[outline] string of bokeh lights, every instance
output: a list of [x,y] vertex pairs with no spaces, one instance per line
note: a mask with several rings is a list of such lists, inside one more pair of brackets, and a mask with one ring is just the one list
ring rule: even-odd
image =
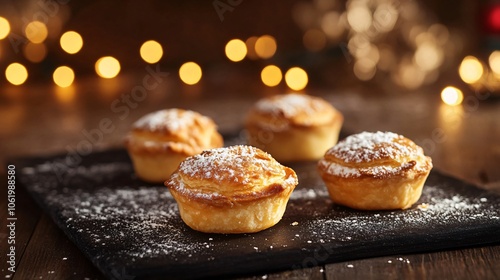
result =
[[[273,57],[277,49],[277,43],[274,37],[268,35],[249,37],[245,42],[239,39],[231,39],[225,46],[226,57],[233,62],[239,62],[247,57],[251,59],[261,59],[265,60]],[[48,36],[49,30],[43,22],[33,21],[27,24],[23,32],[28,40],[23,49],[23,55],[29,62],[38,63],[44,60],[47,55],[47,48],[44,43]],[[103,56],[95,62],[95,72],[100,78],[111,79],[120,74],[121,68],[119,60],[112,56]],[[84,38],[76,31],[70,30],[63,33],[59,38],[59,44],[62,50],[71,55],[77,54],[84,47]],[[188,85],[195,85],[202,79],[202,67],[195,62],[190,61],[181,65],[178,72],[181,81]],[[153,64],[158,62],[163,56],[163,47],[158,41],[150,40],[143,43],[139,50],[139,55],[146,63]],[[307,87],[308,79],[306,71],[299,67],[291,67],[285,74],[285,83],[292,90],[299,91]],[[14,62],[6,67],[5,76],[8,82],[17,86],[24,84],[29,76],[27,67],[18,62]],[[75,72],[69,65],[61,65],[52,72],[53,83],[62,88],[71,86],[75,79]],[[267,65],[261,72],[261,80],[266,86],[273,87],[281,83],[283,77],[280,67],[273,65]],[[0,17],[0,40],[6,38],[10,32],[10,24],[6,18]]]
[[[399,2],[395,0],[372,0],[366,1],[350,0],[343,6],[336,0],[323,0],[311,2],[298,2],[291,12],[296,22],[304,31],[303,38],[304,47],[309,51],[314,52],[322,51],[330,45],[337,45],[343,42],[353,59],[352,70],[355,77],[361,81],[373,80],[377,73],[386,74],[388,78],[397,84],[408,89],[415,89],[425,84],[433,83],[438,78],[441,68],[445,67],[456,51],[451,45],[459,43],[447,27],[437,23],[423,20],[425,11],[414,2]],[[458,70],[459,77],[474,89],[500,89],[500,51],[494,51],[490,55],[486,63],[473,56],[468,56],[464,58]],[[253,60],[260,59],[264,61],[273,57],[278,47],[275,37],[268,35],[250,37],[245,40],[237,38],[227,41],[224,51],[228,60],[237,63],[247,58]],[[278,65],[268,64],[262,68],[260,74],[261,82],[268,87],[278,86],[283,81],[291,90],[302,91],[308,85],[308,75],[305,70],[297,66],[282,70]],[[27,40],[22,49],[23,56],[30,62],[39,63],[45,59],[48,51],[45,42],[51,30],[43,22],[33,21],[26,24],[23,32]],[[98,76],[105,79],[112,79],[120,73],[121,67],[119,60],[111,56],[103,56],[95,62],[95,71]],[[59,44],[62,50],[71,55],[78,54],[84,45],[84,39],[77,31],[69,30],[59,36]],[[188,85],[195,85],[202,79],[203,71],[200,65],[193,61],[189,61],[180,66],[178,73],[181,81]],[[158,41],[150,40],[143,43],[139,50],[139,55],[146,63],[153,64],[161,60],[164,54],[162,45]],[[5,68],[5,76],[8,82],[16,86],[24,84],[28,80],[29,72],[25,65],[18,62],[13,62]],[[75,73],[69,65],[60,65],[52,73],[53,82],[59,87],[70,87],[75,79]],[[460,105],[464,99],[462,91],[456,87],[450,86],[442,90],[441,98],[444,103],[450,105]],[[7,38],[11,30],[9,22],[6,18],[0,16],[0,40]],[[395,41],[406,43],[404,48],[394,46]]]
[[[339,47],[349,54],[348,62],[355,77],[361,81],[372,81],[380,77],[380,82],[384,84],[390,81],[394,84],[409,90],[414,90],[426,85],[434,83],[444,69],[449,69],[453,59],[458,55],[463,39],[443,25],[431,20],[430,11],[425,10],[417,1],[381,0],[349,0],[345,2],[337,0],[318,0],[314,1],[298,1],[292,9],[292,15],[295,22],[303,31],[303,41],[305,48],[312,52],[319,52],[332,46]],[[460,105],[463,100],[463,92],[456,87],[448,86],[441,91],[441,98],[444,103],[453,106]]]

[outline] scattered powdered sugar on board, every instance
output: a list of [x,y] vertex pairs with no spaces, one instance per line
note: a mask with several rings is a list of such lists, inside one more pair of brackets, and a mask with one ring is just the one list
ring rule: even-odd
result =
[[301,188],[293,191],[290,197],[290,200],[313,199],[312,200],[319,198],[323,198],[328,197],[328,191],[325,189],[311,189]]
[[[109,276],[114,277],[112,271],[123,271],[134,276],[128,268],[134,268],[136,272],[162,271],[167,276],[173,269],[182,276],[209,263],[219,267],[214,270],[221,271],[228,259],[239,260],[235,263],[252,263],[264,269],[273,269],[275,259],[299,263],[305,258],[313,256],[317,248],[325,250],[337,259],[360,257],[355,254],[338,254],[344,248],[365,248],[367,242],[389,244],[391,251],[372,251],[373,256],[396,253],[400,250],[408,252],[406,243],[392,244],[390,238],[395,237],[403,240],[416,234],[424,234],[425,238],[416,239],[417,245],[425,245],[437,238],[441,244],[434,243],[436,249],[447,242],[449,247],[477,244],[477,238],[485,232],[500,229],[500,198],[435,172],[431,172],[420,201],[410,209],[390,211],[358,211],[335,205],[328,197],[328,193],[317,172],[315,163],[296,163],[291,166],[297,173],[300,182],[292,194],[282,221],[272,228],[256,234],[225,235],[200,233],[190,229],[180,219],[176,203],[165,186],[149,185],[137,180],[125,151],[117,151],[92,154],[79,165],[66,167],[63,173],[56,174],[53,161],[40,161],[36,164],[16,164],[20,172],[20,181],[63,230],[92,261]],[[449,241],[453,234],[460,234],[460,244],[455,240]],[[234,267],[241,273],[248,273],[244,267]],[[288,252],[300,252],[304,255],[286,255]]]
[[[36,177],[24,176],[24,183],[51,209],[60,210],[58,216],[64,224],[63,226],[82,238],[89,250],[94,250],[105,254],[97,253],[94,257],[98,259],[105,257],[115,259],[119,259],[124,256],[135,259],[150,258],[161,256],[169,256],[176,259],[180,254],[184,257],[195,254],[200,250],[206,250],[208,244],[205,240],[201,242],[196,242],[186,237],[186,231],[190,230],[182,224],[179,215],[177,205],[166,187],[146,185],[134,179],[130,163],[101,163],[90,166],[77,166],[67,171],[72,179],[67,181],[74,187],[61,187],[61,183],[53,173],[49,162],[33,167],[24,167],[25,175],[32,175],[36,173]],[[128,181],[135,181],[134,185],[117,185],[124,178]],[[114,251],[112,255],[108,257],[104,252]]]
[[[136,258],[144,258],[162,255],[169,255],[175,258],[179,253],[184,254],[188,252],[194,253],[206,244],[193,242],[185,237],[185,228],[180,224],[177,205],[166,188],[143,186],[141,187],[113,189],[109,188],[104,188],[92,193],[81,192],[67,197],[59,197],[55,203],[60,203],[60,207],[66,209],[61,213],[66,218],[66,227],[84,232],[92,237],[91,244],[95,245],[96,249],[103,250],[116,247],[123,242],[132,245],[127,248],[121,248],[114,253],[118,256],[123,255]],[[89,224],[88,228],[81,229],[82,224]],[[70,209],[67,204],[76,205]],[[134,238],[134,242],[130,242],[130,238]]]
[[500,210],[497,205],[488,204],[486,198],[480,197],[474,198],[466,197],[460,194],[451,194],[436,186],[425,186],[422,196],[425,202],[419,202],[410,209],[389,211],[357,211],[335,205],[333,211],[337,211],[337,215],[331,218],[323,217],[319,213],[317,218],[310,220],[307,226],[317,237],[326,242],[330,242],[335,240],[343,242],[361,238],[365,239],[368,236],[372,236],[376,233],[375,238],[384,234],[391,235],[398,232],[426,230],[428,234],[452,225],[466,226],[475,223],[480,220],[500,224]]

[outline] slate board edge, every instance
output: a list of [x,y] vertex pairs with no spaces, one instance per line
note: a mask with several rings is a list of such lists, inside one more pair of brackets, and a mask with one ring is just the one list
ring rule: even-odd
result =
[[[237,271],[229,269],[222,274],[218,271],[212,271],[205,266],[213,266],[213,262],[208,262],[199,264],[203,272],[188,278],[196,278],[214,276],[230,276],[245,275],[251,273],[267,273],[298,268],[310,267],[304,264],[304,260],[309,257],[314,257],[315,251],[306,252],[313,255],[306,255],[303,251],[295,252],[298,249],[292,249],[287,251],[273,253],[273,257],[284,255],[289,257],[283,262],[275,262],[272,269],[260,269],[247,265],[252,262],[248,259],[257,259],[265,257],[265,253],[255,253],[238,265],[244,268]],[[108,269],[102,261],[93,260],[92,253],[78,246],[77,238],[69,233],[66,229],[66,225],[58,218],[57,211],[50,211],[42,201],[43,199],[24,185],[20,180],[19,182],[34,199],[39,206],[44,210],[65,234],[101,272],[112,279],[144,279],[155,279],[154,277],[164,278],[166,271],[163,269],[155,270],[151,269],[151,274],[143,275],[134,275],[135,271],[124,267]],[[449,249],[459,249],[455,244],[445,244],[437,240],[435,243],[430,243],[423,247],[408,249],[408,243],[401,247],[397,247],[391,254],[383,253],[378,253],[388,246],[381,246],[373,251],[374,245],[370,244],[371,248],[370,252],[358,253],[356,258],[348,257],[337,257],[330,255],[324,260],[318,259],[315,264],[320,265],[329,263],[346,261],[372,257],[379,257],[399,254],[418,253]],[[483,235],[473,235],[478,232],[475,230],[471,230],[466,233],[474,237],[475,242],[468,242],[464,247],[492,244],[500,243],[500,237],[486,231],[481,231]],[[52,156],[32,157],[19,158],[7,161],[7,165],[12,164],[16,165],[16,168],[26,166],[26,161],[46,160],[62,156],[63,154],[57,154]],[[172,269],[169,275],[177,278],[186,276],[185,271],[192,271],[192,268],[179,266]],[[474,185],[437,171],[432,171],[439,173],[441,176],[448,177],[454,181],[474,187],[486,193],[493,193],[480,188]],[[227,264],[229,260],[221,259],[220,265],[228,269],[234,267]],[[123,150],[121,149],[110,149],[94,152],[97,153],[106,153]],[[329,244],[324,244],[323,249],[333,250],[337,249],[328,247]],[[500,225],[496,225],[495,232],[500,232]],[[290,252],[294,253],[294,258],[290,262]],[[152,275],[157,272],[162,272],[163,277],[160,275]],[[455,241],[459,241],[463,239],[458,237]],[[343,250],[352,249],[348,247],[344,247]]]

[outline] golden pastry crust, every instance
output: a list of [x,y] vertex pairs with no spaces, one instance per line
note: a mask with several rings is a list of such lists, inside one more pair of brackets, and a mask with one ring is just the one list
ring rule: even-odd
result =
[[186,157],[197,154],[206,149],[223,146],[222,136],[217,132],[217,128],[215,124],[211,119],[200,114],[192,111],[180,109],[167,109],[154,112],[144,116],[134,123],[131,131],[125,140],[125,145],[132,159],[137,176],[143,180],[150,182],[164,182]]
[[291,169],[280,164],[268,154],[257,148],[249,146],[238,145],[225,148],[220,148],[203,151],[201,154],[189,157],[181,163],[178,169],[165,183],[178,204],[181,217],[188,226],[198,231],[216,233],[247,233],[260,231],[275,225],[283,216],[288,200],[298,181],[295,172]]
[[326,101],[320,98],[302,94],[284,94],[261,99],[251,108],[246,117],[245,126],[247,133],[248,144],[260,148],[273,155],[278,161],[316,160],[322,157],[326,150],[337,142],[339,132],[343,122],[343,115]]
[[424,183],[432,168],[432,159],[424,155],[422,148],[403,136],[388,132],[364,132],[348,137],[327,151],[324,156],[318,163],[318,170],[328,189],[331,199],[336,203],[357,209],[372,210],[406,209],[412,206],[420,197]]

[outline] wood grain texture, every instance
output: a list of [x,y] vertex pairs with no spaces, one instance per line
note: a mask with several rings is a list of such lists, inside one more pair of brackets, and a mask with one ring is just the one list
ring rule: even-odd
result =
[[415,208],[404,211],[381,211],[363,212],[332,205],[327,193],[316,171],[317,165],[312,162],[290,164],[299,178],[299,184],[287,207],[287,211],[280,223],[264,232],[237,236],[200,234],[186,227],[179,218],[176,203],[162,185],[147,185],[133,176],[133,168],[125,150],[110,150],[84,156],[78,167],[68,169],[65,182],[60,180],[48,163],[62,162],[60,157],[19,160],[16,164],[23,170],[20,183],[27,188],[46,213],[50,213],[54,220],[66,234],[109,278],[120,272],[140,278],[171,276],[197,278],[215,276],[245,274],[302,268],[331,262],[404,253],[453,248],[459,246],[485,244],[499,241],[498,235],[491,233],[500,231],[500,208],[500,196],[494,196],[460,181],[433,171],[428,178],[420,202],[430,205],[425,211]]
[[[116,128],[114,132],[106,135],[93,148],[98,149],[121,146],[124,135],[128,132],[131,123],[148,112],[169,107],[188,108],[210,116],[216,120],[222,130],[235,131],[241,127],[242,115],[256,99],[262,96],[281,92],[283,88],[262,88],[250,74],[244,83],[235,73],[229,78],[225,77],[223,89],[219,84],[210,88],[209,80],[201,87],[186,87],[178,84],[174,74],[149,93],[145,101],[137,102],[127,115],[110,111],[110,104],[130,92],[133,87],[142,83],[144,71],[135,76],[121,75],[108,83],[109,88],[103,89],[99,79],[81,79],[74,82],[75,94],[67,99],[54,95],[53,84],[3,88],[5,94],[0,94],[0,120],[5,120],[0,128],[0,160],[3,164],[6,158],[48,154],[64,151],[69,147],[74,150],[77,145],[86,139],[82,132],[98,128],[100,119],[107,117],[111,119]],[[331,84],[321,90],[308,90],[308,94],[323,96],[345,115],[344,130],[353,133],[363,131],[389,130],[402,134],[422,145],[433,158],[435,168],[474,183],[481,183],[487,187],[500,191],[500,129],[500,101],[480,101],[478,107],[460,106],[452,110],[441,103],[438,95],[440,87],[410,94],[402,94],[396,89],[385,90],[371,87],[363,91],[361,86],[347,90],[339,89],[340,79],[332,79],[338,71],[323,71],[321,75],[331,80]],[[500,279],[500,245],[422,254],[385,257],[330,264],[326,266],[324,276],[328,279],[454,279]],[[50,220],[45,217],[39,224],[40,209],[29,198],[27,203],[18,203],[17,255],[21,258],[16,279],[31,279],[37,275],[57,279],[83,279],[87,277],[99,277],[98,272]],[[310,268],[315,273],[307,274],[310,269],[256,276],[252,279],[280,279],[291,278],[295,275],[313,277],[321,268]],[[0,220],[3,225],[6,218],[5,187],[0,192]],[[0,229],[1,267],[4,268],[5,229],[2,225]],[[74,261],[69,269],[61,264],[63,256]],[[210,74],[214,77],[220,76],[221,71]],[[24,199],[20,191],[18,201]],[[55,271],[54,275],[49,275],[47,271]],[[444,133],[444,138],[440,137],[438,132]]]
[[326,279],[332,280],[341,279],[379,279],[383,280],[400,279],[500,279],[500,246],[463,249],[421,254],[403,255],[399,255],[350,261],[326,265],[325,273]]
[[247,277],[237,278],[240,280],[277,280],[281,279],[296,280],[308,279],[315,280],[324,280],[324,266],[317,266],[317,267],[298,269],[289,271],[279,272],[268,274],[258,275],[251,277]]
[[[45,213],[41,217],[33,233],[33,237],[30,241],[23,257],[19,265],[19,268],[13,279],[19,280],[30,279],[105,279],[99,271],[92,264],[64,234]],[[35,212],[40,212],[40,209]]]

